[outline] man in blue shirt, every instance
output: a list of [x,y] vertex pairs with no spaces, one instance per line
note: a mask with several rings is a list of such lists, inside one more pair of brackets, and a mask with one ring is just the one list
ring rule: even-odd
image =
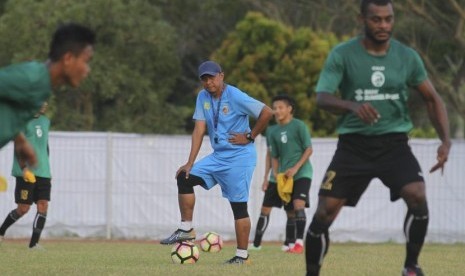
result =
[[[194,115],[195,125],[192,135],[191,149],[187,163],[179,168],[176,174],[178,189],[178,197],[181,215],[181,225],[171,236],[161,241],[161,244],[171,244],[179,241],[195,239],[195,233],[192,227],[192,220],[195,201],[194,186],[199,185],[208,190],[217,184],[221,187],[223,197],[227,198],[230,202],[234,216],[237,241],[236,255],[225,263],[236,264],[245,264],[249,262],[247,249],[251,224],[247,209],[247,204],[251,179],[256,163],[256,150],[253,144],[254,138],[264,130],[272,116],[272,110],[262,102],[258,101],[235,87],[224,83],[224,73],[219,65],[212,61],[206,61],[199,66],[198,74],[204,88],[198,95]],[[194,164],[202,143],[203,137],[207,131],[214,152]],[[257,119],[254,129],[250,129],[249,121],[249,115]]]

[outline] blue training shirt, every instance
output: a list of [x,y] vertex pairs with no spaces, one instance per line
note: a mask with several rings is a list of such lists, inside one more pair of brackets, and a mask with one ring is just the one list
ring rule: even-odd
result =
[[[214,150],[213,155],[220,161],[224,161],[233,166],[248,166],[256,164],[256,152],[254,144],[250,143],[246,145],[233,145],[228,140],[230,134],[239,133],[246,133],[250,132],[249,119],[249,115],[257,119],[265,104],[251,97],[234,86],[226,85],[224,90],[220,98],[216,99],[212,97],[210,93],[204,89],[200,91],[197,97],[196,106],[193,118],[195,120],[206,121],[208,133],[211,145]],[[215,130],[214,120],[215,116],[218,118],[217,129]]]

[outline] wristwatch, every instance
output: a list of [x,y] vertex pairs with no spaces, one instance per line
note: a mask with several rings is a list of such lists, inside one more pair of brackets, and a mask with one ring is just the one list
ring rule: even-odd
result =
[[252,143],[254,143],[254,138],[253,140],[252,136],[250,132],[246,134],[246,136],[247,140],[251,142]]

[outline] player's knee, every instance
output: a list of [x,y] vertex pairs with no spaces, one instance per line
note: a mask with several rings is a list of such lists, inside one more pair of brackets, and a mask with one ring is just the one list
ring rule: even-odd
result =
[[248,211],[247,202],[230,202],[235,220],[236,220],[249,217]]
[[30,209],[30,205],[25,204],[22,204],[18,205],[18,206],[16,210],[17,215],[20,217],[21,217],[27,213],[28,213],[29,209]]
[[325,232],[329,229],[329,225],[319,220],[314,218],[310,224],[308,234],[314,236],[318,236]]
[[295,211],[295,219],[299,221],[307,220],[306,219],[306,214],[304,209],[300,209]]
[[181,194],[190,194],[194,193],[193,185],[189,178],[186,178],[186,173],[183,171],[178,174],[177,179],[178,193]]
[[408,211],[415,217],[420,218],[427,218],[429,214],[428,204],[425,202],[424,203],[409,209]]
[[41,213],[47,213],[48,209],[48,201],[46,200],[39,200],[37,203],[37,211]]

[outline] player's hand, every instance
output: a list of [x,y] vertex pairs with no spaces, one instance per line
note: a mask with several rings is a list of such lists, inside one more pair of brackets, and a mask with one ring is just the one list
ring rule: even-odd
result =
[[268,189],[269,183],[268,179],[264,179],[262,186],[262,191],[264,192]]
[[23,169],[23,178],[25,182],[33,184],[36,182],[36,178],[33,172],[31,171],[30,171],[27,167]]
[[360,104],[354,102],[351,108],[352,112],[354,112],[361,120],[367,124],[373,125],[374,124],[378,122],[378,121],[381,117],[377,110],[369,103],[364,103]]
[[192,167],[192,164],[188,163],[186,163],[186,164],[182,166],[177,170],[175,178],[176,180],[178,176],[182,171],[184,171],[186,175],[186,179],[189,178],[190,171]]
[[285,172],[285,175],[287,178],[291,178],[296,174],[298,170],[295,168],[293,167],[289,169]]
[[231,144],[240,145],[245,145],[250,143],[246,136],[246,133],[232,133],[231,135],[230,133],[228,140]]
[[450,142],[446,142],[445,144],[444,142],[438,147],[437,154],[437,164],[436,164],[430,169],[430,173],[434,172],[435,171],[440,168],[441,168],[441,175],[443,175],[444,167],[446,162],[447,162],[451,144]]
[[31,144],[28,142],[23,134],[19,134],[15,139],[14,142],[15,152],[17,156],[19,164],[23,167],[27,165],[33,167],[37,165],[37,158],[34,150]]

